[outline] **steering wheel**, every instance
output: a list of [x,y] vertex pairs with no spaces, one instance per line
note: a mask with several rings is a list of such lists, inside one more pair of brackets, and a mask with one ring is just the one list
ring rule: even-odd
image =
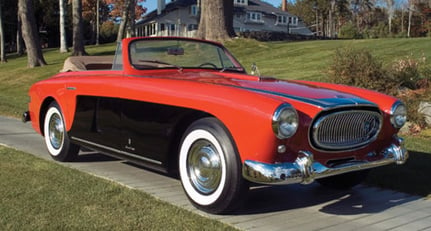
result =
[[210,66],[214,68],[215,69],[217,69],[217,66],[215,64],[208,62],[204,63],[203,63],[199,65],[199,67]]

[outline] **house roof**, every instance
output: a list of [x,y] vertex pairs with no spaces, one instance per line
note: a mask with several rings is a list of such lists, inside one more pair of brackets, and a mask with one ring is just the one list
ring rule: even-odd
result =
[[144,24],[150,21],[155,20],[163,15],[168,13],[172,11],[174,11],[180,7],[187,7],[197,3],[197,1],[195,0],[177,0],[173,1],[169,2],[171,3],[166,4],[165,9],[164,8],[161,15],[158,15],[157,9],[154,10],[144,16],[142,20],[139,21],[135,24]]
[[283,11],[279,8],[275,7],[272,5],[266,2],[258,0],[248,0],[248,5],[246,6],[242,6],[238,5],[234,7],[237,8],[242,8],[246,10],[246,11],[250,11],[261,12],[267,14],[290,14],[287,12]]
[[[248,0],[248,6],[235,5],[234,12],[244,12],[249,11],[260,12],[268,15],[272,15],[276,14],[278,15],[282,14],[287,15],[291,15],[287,12],[285,12],[278,8],[268,3],[258,0]],[[139,24],[144,24],[150,21],[155,20],[165,14],[175,10],[181,7],[187,7],[197,3],[197,0],[176,0],[166,4],[164,11],[163,9],[161,16],[157,14],[157,9],[151,12],[144,16],[143,20],[136,23]]]

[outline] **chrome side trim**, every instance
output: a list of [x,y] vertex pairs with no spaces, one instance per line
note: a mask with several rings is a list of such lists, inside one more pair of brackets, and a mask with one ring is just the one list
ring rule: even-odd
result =
[[112,152],[117,153],[124,155],[129,156],[133,158],[138,159],[151,163],[159,165],[162,165],[162,162],[144,157],[134,154],[123,151],[113,148],[102,145],[89,141],[75,137],[71,137],[71,139],[84,143],[89,145],[98,147]]
[[250,160],[246,160],[243,165],[242,173],[244,178],[249,181],[262,184],[277,185],[291,184],[295,183],[310,184],[316,179],[337,175],[350,172],[364,170],[394,163],[399,164],[404,164],[408,158],[408,153],[403,144],[403,140],[396,137],[394,143],[389,146],[381,153],[382,159],[374,161],[350,161],[334,167],[327,167],[316,161],[314,161],[312,153],[303,151],[299,153],[299,155],[295,162],[291,163],[268,164]]

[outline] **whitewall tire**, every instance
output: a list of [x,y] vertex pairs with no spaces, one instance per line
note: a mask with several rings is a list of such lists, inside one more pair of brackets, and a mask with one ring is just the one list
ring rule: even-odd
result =
[[184,135],[180,146],[179,161],[179,168],[182,185],[186,194],[194,206],[205,211],[212,213],[226,213],[236,208],[244,197],[247,189],[246,183],[242,177],[241,172],[241,163],[235,146],[230,135],[221,122],[214,118],[204,118],[193,123],[187,130]]
[[60,108],[56,102],[52,102],[49,106],[47,111],[45,115],[44,124],[44,137],[47,148],[49,153],[53,159],[60,161],[70,161],[74,160],[77,156],[79,151],[79,146],[71,143],[65,128],[64,119]]

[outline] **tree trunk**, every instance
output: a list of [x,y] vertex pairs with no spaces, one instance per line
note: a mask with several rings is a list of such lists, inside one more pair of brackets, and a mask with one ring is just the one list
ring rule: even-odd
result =
[[233,27],[233,0],[201,0],[201,17],[197,34],[199,38],[218,41],[223,41],[228,39],[234,36],[235,34]]
[[35,16],[33,10],[33,4],[32,0],[18,0],[18,13],[21,18],[22,26],[22,34],[26,48],[27,52],[28,62],[28,67],[32,68],[38,66],[42,66],[46,65],[43,55],[39,36],[38,31],[36,25],[36,21]]
[[18,56],[22,56],[24,53],[24,45],[22,35],[22,31],[21,29],[22,25],[21,18],[18,13],[17,18],[17,27],[16,42],[16,46],[17,54]]
[[129,25],[128,30],[131,38],[136,36],[135,31],[135,19],[136,17],[135,12],[136,0],[131,0],[131,4],[129,6]]
[[3,22],[2,7],[2,3],[0,0],[0,62],[2,63],[7,62],[6,54],[5,49],[5,41],[4,37]]
[[66,19],[65,8],[65,0],[59,0],[59,5],[60,17],[59,22],[60,20],[60,53],[67,53],[68,51],[67,43],[66,38],[66,32],[65,23]]
[[401,32],[404,33],[404,21],[405,17],[404,12],[405,14],[405,10],[404,5],[401,10]]
[[117,36],[117,42],[121,42],[121,41],[124,37],[126,30],[127,26],[126,28],[129,18],[129,11],[131,3],[132,0],[125,0],[122,11],[122,19],[119,28]]
[[97,0],[96,7],[96,45],[99,45],[100,35],[100,0]]
[[330,38],[336,37],[335,36],[335,23],[334,16],[335,10],[336,0],[331,0],[330,5],[328,19],[328,34]]
[[82,15],[82,0],[73,0],[72,3],[72,7],[73,27],[73,47],[72,56],[83,56],[88,55],[85,50],[83,38],[83,34]]
[[386,0],[387,7],[388,19],[388,23],[389,33],[392,33],[392,20],[394,16],[395,10],[395,4],[394,0]]
[[409,8],[408,11],[409,9],[408,21],[407,36],[408,37],[410,37],[411,29],[412,16],[413,12],[414,4],[412,3],[409,4]]

